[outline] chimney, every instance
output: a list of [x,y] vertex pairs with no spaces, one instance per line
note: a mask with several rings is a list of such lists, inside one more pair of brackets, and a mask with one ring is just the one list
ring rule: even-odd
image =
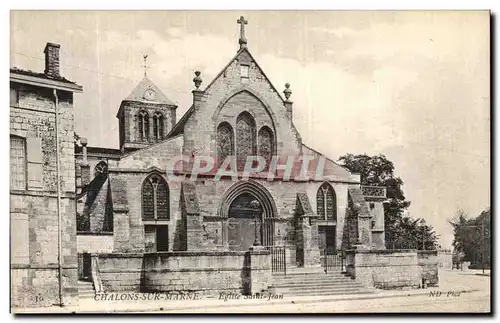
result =
[[45,68],[44,73],[48,76],[54,78],[60,78],[59,50],[61,45],[53,43],[48,42],[45,47],[44,51],[45,57]]

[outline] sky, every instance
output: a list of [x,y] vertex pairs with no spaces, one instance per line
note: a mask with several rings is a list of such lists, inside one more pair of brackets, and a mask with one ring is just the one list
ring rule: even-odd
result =
[[435,228],[444,247],[450,247],[454,236],[448,221],[460,208],[474,217],[490,205],[490,57],[489,12],[441,11],[203,11],[11,11],[11,66],[42,72],[44,68],[43,48],[48,41],[61,44],[61,75],[83,86],[84,92],[75,96],[76,133],[88,139],[90,146],[118,148],[118,122],[116,116],[120,103],[143,77],[143,53],[148,55],[148,76],[172,100],[178,104],[177,120],[191,105],[194,71],[200,70],[206,86],[235,54],[238,48],[239,26],[236,21],[241,14],[247,19],[246,34],[250,51],[278,90],[283,90],[286,82],[290,82],[294,107],[294,122],[304,142],[334,159],[346,153],[375,155],[382,154],[395,163],[396,175],[403,179],[405,196],[412,202],[408,210],[410,216],[423,218]]

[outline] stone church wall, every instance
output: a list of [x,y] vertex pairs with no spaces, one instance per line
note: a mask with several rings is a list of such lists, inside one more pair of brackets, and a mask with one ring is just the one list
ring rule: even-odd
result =
[[[255,114],[255,119],[269,119],[268,112],[272,115],[276,131],[278,156],[298,155],[300,151],[301,139],[292,122],[291,114],[287,112],[279,93],[275,90],[249,55],[245,51],[240,54],[238,58],[230,63],[221,75],[217,77],[203,95],[200,106],[186,123],[184,129],[185,154],[190,155],[194,150],[198,154],[213,156],[216,151],[216,126],[215,121],[217,109],[235,94],[243,90],[247,91],[238,97],[239,103],[245,106],[249,103]],[[247,64],[249,68],[249,78],[243,81],[240,75],[240,63]],[[268,106],[269,111],[254,106],[255,97]]]
[[[296,242],[294,220],[297,192],[306,192],[310,200],[312,209],[316,211],[316,192],[323,182],[292,182],[259,180],[258,182],[269,192],[273,199],[279,214],[275,215],[279,219],[275,225],[275,232],[277,235],[279,229],[281,237],[277,237],[276,245],[281,245],[294,246],[290,249],[292,253]],[[196,188],[200,203],[200,214],[207,219],[203,222],[214,232],[215,228],[220,228],[220,220],[212,220],[211,216],[220,216],[219,211],[224,194],[235,182],[228,180],[224,180],[216,182],[212,179],[196,182]],[[336,243],[340,248],[342,241],[344,220],[347,207],[347,184],[339,183],[330,183],[335,191],[337,198],[337,216]],[[216,245],[207,240],[207,246],[214,247]],[[294,258],[294,254],[290,254],[288,259]]]

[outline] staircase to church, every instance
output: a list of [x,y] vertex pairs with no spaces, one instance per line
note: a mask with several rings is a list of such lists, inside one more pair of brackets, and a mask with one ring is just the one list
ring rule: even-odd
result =
[[277,275],[273,276],[273,285],[268,291],[272,293],[293,296],[304,296],[308,295],[312,296],[329,295],[343,295],[366,294],[373,294],[374,290],[368,288],[339,272],[333,272],[325,274],[322,268],[314,269],[298,269],[289,271],[286,275]]
[[95,293],[93,283],[91,282],[79,280],[78,283],[78,290],[79,298],[82,299],[87,299],[94,298]]

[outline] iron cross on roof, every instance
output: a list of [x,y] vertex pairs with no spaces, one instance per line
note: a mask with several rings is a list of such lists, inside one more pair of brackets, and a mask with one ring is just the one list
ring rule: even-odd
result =
[[248,22],[242,15],[237,21],[238,24],[240,24],[240,36],[239,40],[240,48],[246,47],[247,41],[246,37],[245,36],[245,28],[244,26],[249,23]]
[[147,70],[149,67],[149,65],[147,65],[147,61],[148,55],[146,54],[144,54],[143,57],[144,62],[142,66],[144,69],[144,77],[147,77]]

